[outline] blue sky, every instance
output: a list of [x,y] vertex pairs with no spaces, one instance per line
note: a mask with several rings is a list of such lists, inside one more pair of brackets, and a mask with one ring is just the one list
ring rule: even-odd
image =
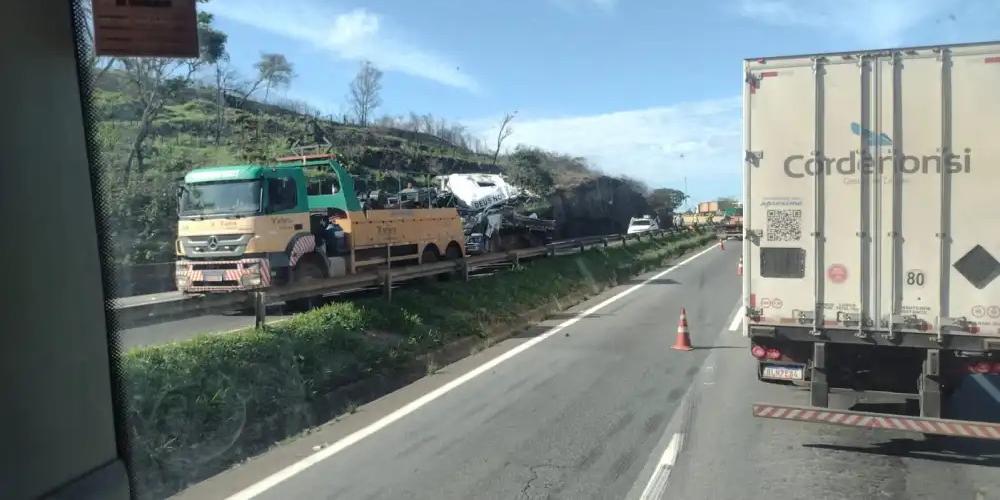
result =
[[684,187],[684,178],[695,201],[739,193],[741,60],[748,57],[997,39],[1000,4],[994,0],[705,0],[698,2],[670,2],[663,0],[507,0],[498,3],[472,0],[285,0],[213,0],[198,7],[216,14],[216,24],[228,34],[232,66],[248,77],[261,52],[281,52],[294,64],[297,75],[290,87],[277,95],[302,100],[330,114],[344,113],[348,84],[365,58],[383,70],[383,105],[376,114],[430,113],[465,125],[485,139],[496,133],[498,118],[508,111],[518,110],[509,145],[528,144],[587,158],[594,166],[608,173],[629,175],[655,187]]

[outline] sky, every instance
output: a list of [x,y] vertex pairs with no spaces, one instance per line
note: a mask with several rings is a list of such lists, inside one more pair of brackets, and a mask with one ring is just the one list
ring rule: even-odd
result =
[[656,187],[686,188],[693,202],[740,194],[742,60],[747,58],[1000,39],[1000,2],[989,0],[708,0],[693,2],[657,0],[511,0],[489,2],[478,0],[212,0],[198,7],[215,14],[215,25],[229,35],[228,47],[232,66],[245,76],[253,75],[253,65],[263,52],[281,52],[294,64],[296,76],[288,88],[277,92],[278,97],[304,101],[327,114],[345,114],[348,88],[362,60],[369,60],[384,72],[382,101],[376,115],[431,114],[465,126],[484,140],[494,141],[500,119],[506,112],[518,112],[504,149],[522,144],[585,158],[595,168],[612,175],[626,175]]

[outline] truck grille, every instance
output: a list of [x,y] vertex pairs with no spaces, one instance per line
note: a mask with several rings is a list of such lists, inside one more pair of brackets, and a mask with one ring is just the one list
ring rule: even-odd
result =
[[253,234],[229,234],[224,235],[186,236],[180,238],[183,254],[190,258],[219,257],[238,257],[243,255],[249,242],[252,238]]

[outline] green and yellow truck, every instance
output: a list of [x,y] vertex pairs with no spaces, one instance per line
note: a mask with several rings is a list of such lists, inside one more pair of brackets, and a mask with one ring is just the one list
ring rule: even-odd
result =
[[178,237],[176,243],[176,286],[179,291],[190,293],[245,291],[351,274],[393,263],[421,263],[465,257],[462,221],[454,208],[364,210],[356,195],[352,176],[333,154],[283,157],[272,165],[244,165],[198,168],[185,175],[178,196]]

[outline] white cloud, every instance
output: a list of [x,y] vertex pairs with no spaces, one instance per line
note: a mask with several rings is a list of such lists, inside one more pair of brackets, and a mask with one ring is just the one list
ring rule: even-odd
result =
[[457,64],[438,54],[417,47],[385,29],[383,20],[379,15],[364,8],[359,8],[346,12],[333,10],[326,4],[318,1],[288,0],[279,3],[260,0],[215,0],[205,5],[205,9],[218,16],[276,34],[299,40],[341,59],[352,60],[370,60],[383,71],[395,71],[431,80],[446,85],[478,93],[480,87],[475,79],[459,70]]
[[[611,175],[626,175],[643,181],[652,187],[682,187],[686,177],[693,195],[707,196],[738,194],[740,183],[741,131],[740,98],[685,103],[669,106],[585,116],[553,118],[527,118],[519,115],[512,124],[513,132],[507,143],[512,147],[518,144],[535,146],[543,149],[586,158],[595,166]],[[468,123],[470,129],[479,131],[484,139],[495,141],[499,120],[478,120]]]
[[[986,6],[989,0],[972,0],[962,3],[957,0],[740,0],[738,8],[741,15],[779,26],[795,26],[815,29],[820,35],[844,35],[867,45],[884,47],[901,45],[919,29],[936,29],[938,33],[955,28],[955,11],[960,10],[967,13],[970,6]],[[922,35],[917,34],[917,38],[924,39]]]

